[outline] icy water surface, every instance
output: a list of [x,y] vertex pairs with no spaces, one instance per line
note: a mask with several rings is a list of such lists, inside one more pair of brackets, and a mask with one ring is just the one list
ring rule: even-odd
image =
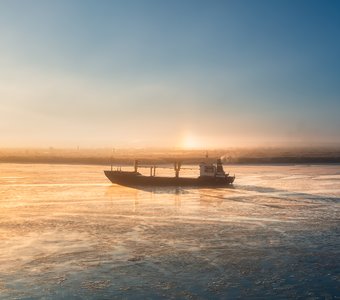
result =
[[[208,189],[178,189],[172,188],[148,190],[140,190],[111,185],[103,175],[101,166],[27,165],[0,164],[0,299],[200,299],[286,299],[297,298],[320,299],[340,299],[340,166],[228,166],[237,177],[234,188]],[[185,171],[187,175],[194,171]]]

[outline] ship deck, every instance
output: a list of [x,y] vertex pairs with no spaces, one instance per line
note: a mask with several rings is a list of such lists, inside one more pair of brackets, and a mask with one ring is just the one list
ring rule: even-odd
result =
[[232,184],[235,178],[236,177],[227,176],[223,178],[213,177],[210,178],[206,177],[198,177],[194,178],[184,177],[174,177],[152,176],[145,176],[138,173],[133,172],[117,171],[104,171],[107,178],[113,183],[131,187],[138,186],[153,186],[155,187],[168,186],[226,186]]

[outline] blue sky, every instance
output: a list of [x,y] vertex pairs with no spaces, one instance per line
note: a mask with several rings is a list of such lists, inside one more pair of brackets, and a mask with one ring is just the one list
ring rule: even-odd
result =
[[340,1],[188,1],[103,1],[34,1],[0,0],[0,130],[3,146],[136,146],[232,146],[319,145],[340,144],[340,98],[340,58]]

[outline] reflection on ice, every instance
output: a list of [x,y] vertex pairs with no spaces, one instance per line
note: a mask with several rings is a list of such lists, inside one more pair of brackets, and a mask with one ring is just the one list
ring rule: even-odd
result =
[[[103,175],[100,167],[88,166],[53,166],[53,173],[49,165],[2,165],[0,183],[0,299],[22,298],[92,298],[196,298],[200,299],[257,298],[331,297],[339,293],[339,216],[340,182],[338,166],[302,166],[232,167],[239,179],[233,188],[205,189],[176,188],[134,189],[110,184]],[[315,180],[316,175],[323,178],[319,181]]]

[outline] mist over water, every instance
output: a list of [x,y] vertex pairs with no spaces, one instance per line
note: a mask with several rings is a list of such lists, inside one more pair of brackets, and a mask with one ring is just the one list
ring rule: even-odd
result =
[[[123,297],[131,299],[156,298],[210,299],[274,297],[280,299],[299,297],[318,299],[331,299],[340,294],[339,284],[340,280],[340,169],[340,165],[229,166],[231,174],[236,174],[235,187],[215,189],[164,188],[141,190],[112,185],[105,177],[100,166],[34,165],[0,164],[0,299],[64,299],[119,299]],[[196,170],[185,170],[183,176],[197,176]],[[160,175],[170,174],[170,170],[158,169]]]

